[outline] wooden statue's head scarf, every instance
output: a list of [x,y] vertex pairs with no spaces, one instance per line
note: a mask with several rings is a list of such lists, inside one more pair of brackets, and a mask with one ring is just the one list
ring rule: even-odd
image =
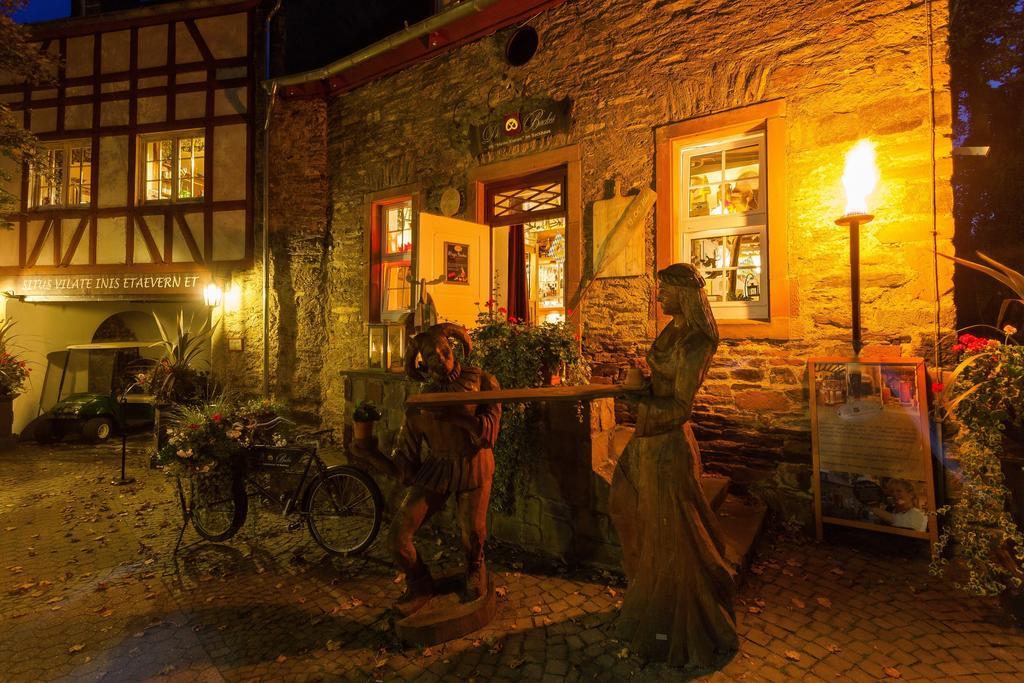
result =
[[674,287],[679,290],[679,301],[688,326],[700,330],[712,343],[717,348],[719,341],[719,333],[705,289],[705,280],[692,264],[676,263],[658,271],[657,276],[662,284]]

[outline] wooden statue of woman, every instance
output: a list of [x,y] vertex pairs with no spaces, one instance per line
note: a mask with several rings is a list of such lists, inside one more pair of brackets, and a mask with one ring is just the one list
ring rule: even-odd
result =
[[695,396],[701,386],[718,344],[719,336],[700,274],[689,264],[674,264],[658,272],[659,286],[658,300],[664,313],[672,316],[672,322],[661,331],[647,356],[651,374],[650,394],[638,397],[636,429],[619,461],[611,485],[610,512],[620,539],[628,585],[618,625],[619,636],[637,654],[675,666],[712,666],[719,656],[737,649],[733,598],[736,587],[715,516],[701,489],[699,451],[686,422],[690,417]]

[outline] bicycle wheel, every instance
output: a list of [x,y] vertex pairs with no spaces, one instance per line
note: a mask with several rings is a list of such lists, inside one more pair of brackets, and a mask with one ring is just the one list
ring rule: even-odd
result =
[[326,552],[339,556],[349,556],[363,552],[372,544],[380,530],[383,504],[381,493],[374,480],[358,469],[347,466],[335,466],[320,475],[311,483],[305,498],[304,510],[309,530],[314,539]]
[[198,534],[203,538],[210,541],[222,541],[231,538],[242,526],[246,519],[248,502],[243,479],[230,469],[220,468],[212,473],[192,476],[190,480],[190,499],[191,521]]

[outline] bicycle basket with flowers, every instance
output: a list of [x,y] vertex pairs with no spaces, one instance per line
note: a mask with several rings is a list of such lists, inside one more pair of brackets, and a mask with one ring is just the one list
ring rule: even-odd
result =
[[179,406],[172,414],[167,443],[159,450],[158,459],[162,465],[176,467],[190,473],[206,473],[237,458],[253,445],[283,445],[287,444],[290,422],[282,418],[283,406],[264,400],[237,401],[222,399],[205,405],[193,406]]

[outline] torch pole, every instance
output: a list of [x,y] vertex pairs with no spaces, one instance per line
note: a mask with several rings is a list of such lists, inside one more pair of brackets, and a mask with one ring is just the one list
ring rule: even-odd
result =
[[850,261],[852,336],[854,355],[858,355],[863,347],[861,319],[860,272],[860,246],[859,231],[860,225],[868,222],[873,219],[873,215],[861,213],[853,213],[844,216],[836,220],[836,224],[849,226],[850,242]]

